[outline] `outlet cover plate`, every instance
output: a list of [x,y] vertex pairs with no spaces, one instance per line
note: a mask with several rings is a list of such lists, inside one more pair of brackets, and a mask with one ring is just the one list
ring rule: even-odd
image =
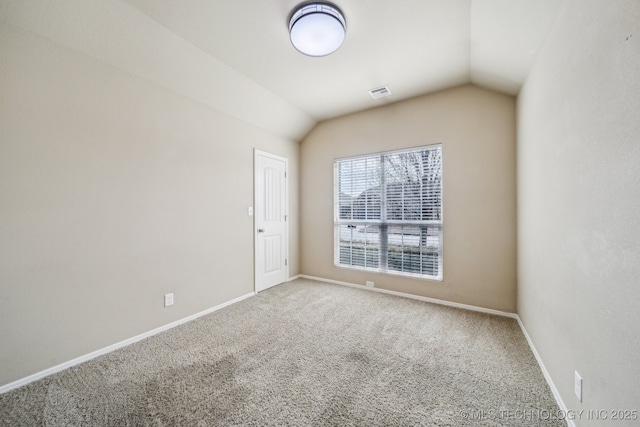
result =
[[574,370],[574,392],[579,401],[582,402],[582,378],[578,372]]
[[174,295],[173,293],[169,293],[164,295],[164,306],[167,307],[173,305],[174,301]]

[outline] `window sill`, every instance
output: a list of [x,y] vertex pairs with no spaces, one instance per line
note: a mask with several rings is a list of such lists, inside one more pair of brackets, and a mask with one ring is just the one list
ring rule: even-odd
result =
[[348,266],[334,263],[334,267],[341,269],[347,270],[351,270],[360,271],[384,275],[394,277],[402,277],[421,280],[425,281],[443,283],[443,276],[428,276],[417,274],[400,272],[390,271],[383,271],[376,269],[371,268],[361,267]]

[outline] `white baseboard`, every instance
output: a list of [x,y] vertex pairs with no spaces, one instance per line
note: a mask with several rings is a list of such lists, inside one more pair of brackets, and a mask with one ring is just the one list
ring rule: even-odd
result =
[[[549,386],[560,409],[564,414],[568,414],[569,412],[561,396],[543,362],[536,348],[519,316],[517,316],[517,320],[520,327],[539,366],[543,374],[546,381]],[[574,421],[565,417],[568,427],[575,427]]]
[[255,295],[255,291],[205,310],[133,337],[71,360],[7,384],[0,387],[0,394],[5,393],[12,390],[66,369],[129,345],[141,340],[152,336],[203,316],[219,310],[223,308],[241,301]]
[[[541,370],[546,381],[549,386],[560,409],[565,414],[569,413],[567,408],[558,391],[533,343],[520,318],[516,313],[512,313],[475,306],[426,297],[419,296],[393,291],[378,288],[374,288],[356,284],[317,277],[302,274],[297,276],[300,278],[345,286],[399,296],[422,301],[469,310],[502,316],[516,319]],[[575,427],[575,423],[571,419],[565,418],[568,427]]]
[[361,285],[356,284],[311,276],[302,274],[304,275],[299,275],[301,278],[329,283],[377,292],[398,296],[421,301],[442,305],[491,314],[513,318],[518,318],[517,314],[476,306],[459,303],[433,298],[420,296],[394,291]]

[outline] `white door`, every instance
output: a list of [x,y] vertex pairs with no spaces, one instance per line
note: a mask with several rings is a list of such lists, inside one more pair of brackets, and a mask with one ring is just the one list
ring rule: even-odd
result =
[[288,279],[288,265],[287,208],[287,159],[267,153],[255,150],[254,166],[255,188],[255,287],[258,292],[284,282]]

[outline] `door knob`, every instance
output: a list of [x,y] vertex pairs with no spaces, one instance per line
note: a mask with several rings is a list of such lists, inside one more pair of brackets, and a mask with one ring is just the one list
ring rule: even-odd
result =
[[258,228],[257,232],[259,233],[263,233],[265,230],[262,228]]

